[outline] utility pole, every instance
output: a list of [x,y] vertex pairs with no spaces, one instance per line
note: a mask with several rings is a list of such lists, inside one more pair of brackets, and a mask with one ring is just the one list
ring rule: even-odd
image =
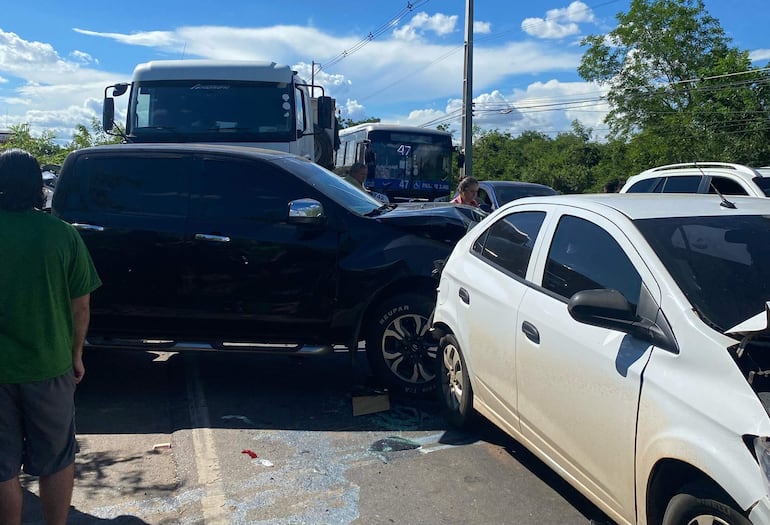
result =
[[466,0],[466,12],[465,29],[466,33],[465,46],[463,90],[463,107],[461,148],[464,155],[464,164],[462,172],[463,176],[472,176],[472,125],[473,103],[472,87],[473,65],[473,0]]

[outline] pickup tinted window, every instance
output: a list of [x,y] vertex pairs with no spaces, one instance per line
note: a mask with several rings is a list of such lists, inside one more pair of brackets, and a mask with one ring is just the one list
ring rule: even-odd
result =
[[285,220],[288,214],[288,203],[292,200],[310,196],[310,188],[291,174],[278,169],[273,165],[262,162],[252,162],[235,159],[205,158],[203,162],[203,168],[200,194],[194,199],[193,210],[194,215],[204,218],[233,219],[268,222],[272,223]]
[[187,215],[189,163],[177,157],[124,156],[96,155],[91,157],[85,157],[79,160],[78,169],[73,171],[78,178],[66,193],[66,210],[84,210],[111,213],[174,216],[183,216]]

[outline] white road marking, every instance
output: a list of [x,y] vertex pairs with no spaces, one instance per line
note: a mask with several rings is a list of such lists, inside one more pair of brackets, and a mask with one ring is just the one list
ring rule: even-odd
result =
[[204,523],[208,525],[226,524],[230,523],[229,514],[226,508],[226,497],[221,478],[219,459],[216,452],[213,433],[211,429],[207,403],[200,379],[198,370],[197,359],[194,357],[186,362],[190,365],[186,367],[188,397],[190,401],[190,411],[192,423],[192,441],[194,452],[193,460],[198,479],[198,484],[203,493],[200,501]]

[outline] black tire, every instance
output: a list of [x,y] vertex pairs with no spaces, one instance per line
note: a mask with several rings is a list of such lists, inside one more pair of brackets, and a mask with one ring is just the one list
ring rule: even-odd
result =
[[449,334],[441,338],[439,345],[439,380],[440,386],[439,393],[442,413],[450,425],[459,428],[465,428],[469,426],[475,415],[473,408],[473,393],[469,375],[464,356],[454,335]]
[[435,303],[431,296],[414,293],[405,293],[393,297],[376,306],[372,312],[371,321],[366,331],[366,350],[368,360],[374,374],[387,385],[392,392],[413,395],[421,395],[435,391],[438,385],[436,370],[437,343],[429,332],[429,322]]
[[334,167],[334,149],[332,141],[326,130],[319,127],[314,128],[314,162],[331,171]]
[[685,487],[670,500],[666,508],[663,520],[663,525],[699,525],[703,524],[716,525],[753,525],[732,503],[728,503],[731,499],[721,491],[699,484]]

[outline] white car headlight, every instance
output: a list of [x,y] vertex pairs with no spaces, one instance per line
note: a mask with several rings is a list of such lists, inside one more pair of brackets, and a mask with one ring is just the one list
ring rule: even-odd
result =
[[754,448],[759,465],[766,491],[770,495],[770,437],[755,437],[753,440]]

